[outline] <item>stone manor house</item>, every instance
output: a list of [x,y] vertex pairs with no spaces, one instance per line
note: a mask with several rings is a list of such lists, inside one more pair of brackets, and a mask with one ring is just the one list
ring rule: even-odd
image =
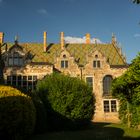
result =
[[[23,88],[29,90],[34,90],[37,80],[41,79],[48,74],[50,74],[55,71],[67,74],[73,77],[78,77],[84,80],[93,88],[93,92],[95,96],[96,100],[96,105],[95,103],[96,108],[95,113],[93,120],[95,121],[110,122],[119,122],[118,113],[119,102],[111,96],[110,87],[113,79],[121,75],[125,72],[129,65],[126,63],[126,59],[122,52],[121,48],[119,48],[115,36],[113,35],[110,43],[104,44],[100,44],[96,42],[93,45],[90,41],[90,33],[86,34],[86,39],[85,43],[81,44],[66,44],[64,38],[64,32],[60,32],[60,43],[58,44],[51,43],[47,43],[47,34],[48,33],[44,32],[43,37],[43,43],[18,43],[18,39],[13,43],[8,43],[4,48],[3,46],[1,51],[4,62],[4,79],[6,84]],[[4,33],[0,31],[0,41],[1,47],[4,42]]]

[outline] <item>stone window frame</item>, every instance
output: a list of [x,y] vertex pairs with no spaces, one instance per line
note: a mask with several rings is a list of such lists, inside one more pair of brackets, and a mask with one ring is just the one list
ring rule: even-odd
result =
[[93,91],[94,87],[94,77],[91,75],[87,75],[89,76],[85,76],[85,81],[88,85],[88,83],[86,79],[90,77],[91,78],[92,76],[92,86],[90,83],[89,85],[92,89]]
[[93,60],[93,68],[101,68],[101,61],[99,60]]
[[[103,109],[104,113],[114,113],[118,112],[118,103],[117,99],[103,99]],[[115,104],[112,103],[115,101]],[[106,105],[105,107],[105,103],[106,101]],[[107,104],[107,102],[108,102],[108,103]]]
[[16,87],[26,89],[27,91],[31,91],[35,89],[36,88],[37,80],[38,79],[37,75],[7,75],[6,82],[7,85],[15,86]]
[[94,59],[92,64],[93,68],[97,68],[95,69],[100,68],[101,68],[101,60],[99,58],[98,54],[95,54]]
[[65,69],[69,67],[69,63],[67,59],[65,60],[63,60],[65,59],[61,60],[61,65],[60,63],[61,68]]
[[[111,87],[110,81],[109,81],[106,79],[104,78],[110,77],[112,79],[111,84],[113,80],[113,76],[109,74],[107,76],[106,74],[103,78],[102,84],[103,90],[103,96],[111,96],[111,91],[110,87]],[[105,82],[105,80],[106,80],[106,81]],[[109,83],[106,83],[107,82]],[[110,84],[110,85],[109,86],[109,84]]]

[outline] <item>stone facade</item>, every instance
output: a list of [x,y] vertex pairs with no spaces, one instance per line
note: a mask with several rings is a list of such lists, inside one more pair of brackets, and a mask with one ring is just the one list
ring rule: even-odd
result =
[[[113,35],[111,44],[90,44],[90,34],[86,34],[86,40],[85,44],[80,45],[76,44],[64,44],[64,34],[62,31],[60,34],[60,44],[56,45],[57,44],[51,44],[47,46],[46,37],[48,36],[44,32],[44,38],[43,45],[40,52],[38,51],[35,53],[34,49],[41,47],[35,44],[36,48],[31,47],[32,44],[29,44],[29,47],[23,45],[19,45],[16,39],[14,45],[9,46],[7,50],[2,50],[3,54],[3,58],[5,63],[4,74],[5,83],[15,86],[25,87],[29,90],[30,89],[34,89],[37,80],[41,79],[47,75],[52,73],[56,70],[63,73],[71,76],[80,78],[86,81],[93,89],[93,97],[94,95],[96,100],[95,109],[95,113],[93,121],[106,122],[118,122],[119,120],[118,115],[119,103],[117,99],[113,99],[109,91],[111,80],[121,75],[126,71],[128,66],[125,60],[125,58],[120,51],[120,48],[118,48],[115,37]],[[31,48],[28,51],[27,48]],[[1,38],[2,43],[3,38]],[[39,62],[34,61],[38,60]],[[43,58],[44,59],[38,59]]]

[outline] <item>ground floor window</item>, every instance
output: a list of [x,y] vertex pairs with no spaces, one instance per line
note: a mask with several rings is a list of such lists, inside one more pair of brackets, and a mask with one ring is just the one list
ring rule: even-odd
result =
[[104,112],[117,112],[117,100],[113,99],[108,99],[110,100],[104,100],[103,103],[104,108]]
[[7,85],[11,85],[16,87],[21,88],[28,90],[34,90],[37,82],[37,76],[35,75],[28,75],[30,76],[22,75],[10,75],[12,76],[7,76],[7,81],[6,79]]

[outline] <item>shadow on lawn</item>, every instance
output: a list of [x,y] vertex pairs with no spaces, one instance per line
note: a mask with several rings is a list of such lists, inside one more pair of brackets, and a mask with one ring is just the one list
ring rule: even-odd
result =
[[88,130],[84,130],[86,131],[90,134],[88,135],[91,135],[91,139],[89,136],[89,139],[87,137],[87,140],[89,140],[93,139],[97,140],[95,139],[99,140],[97,139],[101,140],[99,139],[104,140],[140,140],[140,137],[136,138],[122,136],[124,135],[124,131],[123,129],[109,126],[111,124],[109,123],[92,123],[89,129]]
[[47,140],[45,139],[52,140],[140,140],[140,137],[136,138],[122,136],[124,135],[124,130],[120,128],[117,128],[112,126],[111,127],[109,123],[90,123],[92,124],[88,127],[84,129],[75,131],[66,131],[54,132],[50,132],[43,135],[37,135],[33,137],[29,140]]

